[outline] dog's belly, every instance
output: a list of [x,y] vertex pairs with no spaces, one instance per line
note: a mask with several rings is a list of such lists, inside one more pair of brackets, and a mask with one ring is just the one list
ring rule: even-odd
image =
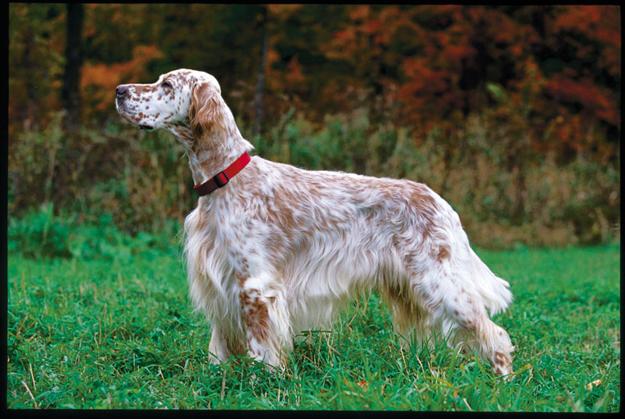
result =
[[376,250],[374,244],[367,247],[358,246],[362,241],[352,240],[352,245],[347,245],[343,242],[335,242],[330,245],[326,241],[324,246],[306,245],[307,251],[295,253],[292,259],[287,262],[283,271],[283,279],[294,333],[307,330],[329,328],[340,312],[352,299],[361,297],[364,293],[378,288],[383,282],[395,280],[402,275],[401,260],[396,251],[388,247]]

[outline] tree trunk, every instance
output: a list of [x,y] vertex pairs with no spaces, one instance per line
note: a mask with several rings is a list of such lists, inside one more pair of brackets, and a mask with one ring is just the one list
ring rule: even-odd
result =
[[[28,130],[31,129],[33,121],[38,120],[35,116],[36,109],[35,104],[37,99],[36,88],[37,78],[25,77],[26,101],[26,106],[22,118],[24,130]],[[34,39],[34,34],[31,27],[28,25],[24,39],[24,47],[22,64],[26,72],[33,71],[34,73],[35,64],[32,57],[35,46],[33,41]]]
[[267,18],[268,12],[266,6],[262,6],[262,11],[259,19],[259,29],[261,33],[261,51],[255,96],[254,101],[255,110],[254,131],[253,133],[255,137],[261,134],[262,122],[264,114],[263,111],[263,98],[265,87],[265,69],[267,58],[267,45],[268,41]]
[[63,85],[61,95],[63,106],[66,111],[64,123],[65,128],[71,131],[75,131],[80,125],[80,75],[82,63],[82,35],[84,12],[84,6],[79,3],[70,3],[66,5],[67,14],[66,29],[65,67],[63,78]]

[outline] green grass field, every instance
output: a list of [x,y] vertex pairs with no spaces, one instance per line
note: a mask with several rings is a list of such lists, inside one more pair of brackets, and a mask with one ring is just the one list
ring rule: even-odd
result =
[[336,323],[333,331],[312,331],[297,344],[285,373],[273,374],[246,358],[232,360],[220,367],[207,363],[209,328],[201,315],[192,312],[182,263],[177,246],[162,250],[146,250],[125,259],[26,259],[14,252],[9,255],[8,276],[8,407],[15,408],[324,409],[376,409],[526,411],[618,411],[620,403],[620,323],[619,244],[604,247],[478,252],[495,272],[510,281],[515,299],[509,311],[494,320],[508,330],[517,349],[514,362],[516,376],[510,383],[492,375],[489,367],[473,356],[460,356],[439,341],[433,351],[411,345],[408,351],[400,350],[400,338],[393,333],[389,313],[375,294],[354,302]]

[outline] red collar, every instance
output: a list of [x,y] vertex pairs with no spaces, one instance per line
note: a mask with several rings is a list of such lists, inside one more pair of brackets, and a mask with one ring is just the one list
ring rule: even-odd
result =
[[215,190],[224,186],[228,183],[230,179],[238,173],[250,162],[251,158],[246,151],[242,155],[224,170],[218,173],[208,180],[198,185],[194,185],[194,189],[200,197],[211,193]]

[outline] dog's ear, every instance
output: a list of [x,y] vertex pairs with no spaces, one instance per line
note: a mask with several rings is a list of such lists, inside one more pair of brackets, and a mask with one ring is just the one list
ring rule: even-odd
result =
[[189,118],[192,131],[195,136],[200,136],[216,129],[223,125],[223,120],[222,99],[219,92],[207,82],[196,84],[193,89],[191,103],[189,110]]

